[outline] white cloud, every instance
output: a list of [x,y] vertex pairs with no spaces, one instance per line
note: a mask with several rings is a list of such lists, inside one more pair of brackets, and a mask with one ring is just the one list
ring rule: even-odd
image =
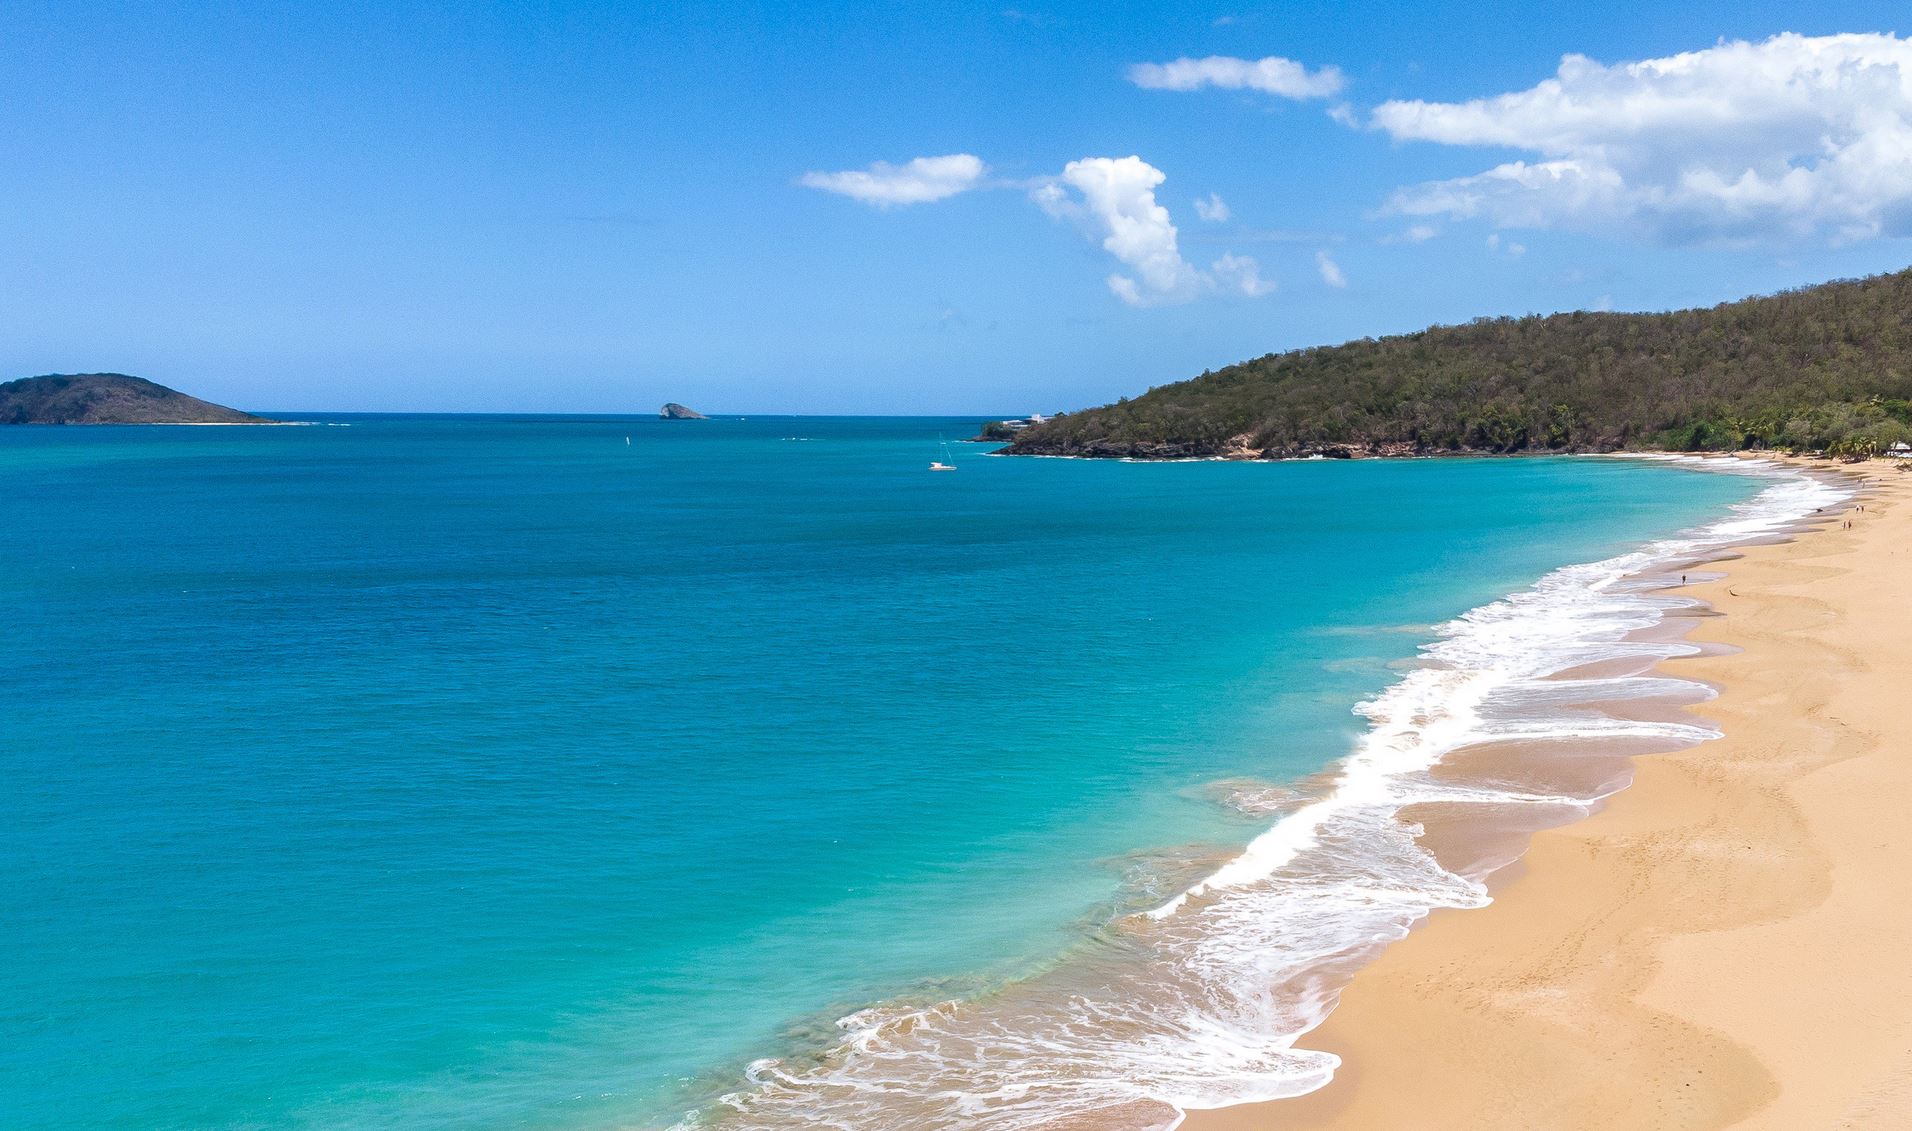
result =
[[1394,195],[1390,210],[1410,216],[1484,217],[1501,226],[1626,232],[1666,243],[1828,237],[1848,241],[1879,235],[1912,235],[1912,42],[1887,33],[1807,37],[1788,33],[1757,43],[1723,42],[1702,51],[1609,66],[1578,55],[1564,58],[1555,76],[1526,90],[1460,103],[1389,101],[1374,110],[1371,122],[1397,139],[1527,150],[1535,159],[1506,162],[1476,175],[1415,185]]
[[1333,288],[1345,288],[1348,284],[1343,270],[1327,251],[1321,249],[1316,255],[1318,269],[1323,282]]
[[944,156],[915,158],[901,167],[878,161],[864,170],[807,173],[799,180],[803,185],[850,197],[868,204],[884,207],[937,201],[979,187],[988,168],[979,158],[967,153]]
[[[1136,156],[1120,158],[1090,157],[1068,163],[1059,181],[1037,188],[1034,199],[1054,215],[1069,215],[1085,222],[1103,237],[1100,245],[1134,274],[1112,274],[1106,279],[1111,291],[1133,306],[1187,301],[1199,293],[1201,281],[1195,269],[1180,256],[1177,230],[1167,210],[1155,200],[1154,189],[1166,179],[1163,173]],[[1080,194],[1079,201],[1062,190],[1064,184]]]
[[1261,276],[1258,262],[1251,257],[1226,253],[1212,263],[1210,271],[1215,286],[1224,290],[1232,291],[1248,297],[1259,297],[1272,293],[1277,285],[1271,280],[1264,280]]
[[1510,258],[1517,258],[1525,254],[1527,248],[1521,243],[1510,241],[1503,241],[1499,233],[1490,233],[1486,238],[1486,245],[1490,253],[1503,253]]
[[[1167,209],[1156,200],[1155,191],[1166,175],[1137,156],[1117,158],[1092,157],[1070,162],[1059,176],[1028,184],[1029,197],[1049,214],[1074,220],[1127,270],[1107,276],[1109,290],[1131,305],[1148,306],[1185,302],[1206,293],[1229,292],[1255,297],[1274,291],[1274,283],[1262,279],[1255,259],[1226,253],[1202,272],[1181,256],[1178,230]],[[879,161],[863,170],[806,173],[800,180],[804,185],[847,196],[878,207],[931,202],[984,186],[988,168],[979,158],[965,153],[947,156],[917,158],[899,167]],[[1213,193],[1194,205],[1204,220],[1227,220],[1229,208]]]
[[1251,257],[1225,254],[1205,272],[1191,265],[1179,252],[1179,232],[1166,208],[1156,200],[1155,189],[1165,181],[1165,174],[1136,156],[1118,158],[1092,157],[1070,162],[1059,177],[1033,187],[1030,197],[1052,215],[1073,220],[1129,271],[1109,275],[1105,281],[1112,292],[1131,306],[1151,306],[1187,302],[1205,293],[1222,291],[1257,297],[1272,292],[1275,284],[1261,278],[1258,263]]
[[1197,215],[1204,221],[1214,223],[1226,222],[1231,216],[1231,209],[1218,194],[1212,192],[1205,198],[1198,198],[1193,203]]
[[1301,100],[1331,97],[1343,89],[1346,80],[1338,67],[1328,66],[1310,72],[1302,63],[1274,56],[1253,60],[1222,56],[1210,56],[1202,59],[1182,58],[1166,63],[1141,63],[1130,66],[1126,75],[1132,83],[1145,89],[1191,91],[1211,86],[1231,90],[1250,89],[1290,99]]

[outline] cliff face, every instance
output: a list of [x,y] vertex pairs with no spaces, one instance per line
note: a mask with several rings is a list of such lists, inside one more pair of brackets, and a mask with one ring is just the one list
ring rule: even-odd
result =
[[0,384],[0,424],[218,424],[269,423],[263,418],[198,399],[147,380],[120,374],[83,374],[30,377]]
[[662,406],[659,414],[661,419],[708,419],[705,415],[680,404],[672,402]]

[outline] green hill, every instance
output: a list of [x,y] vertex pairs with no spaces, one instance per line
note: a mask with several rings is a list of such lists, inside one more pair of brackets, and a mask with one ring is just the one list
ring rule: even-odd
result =
[[80,374],[29,377],[0,384],[0,424],[206,424],[269,423],[263,418],[198,399],[150,381],[121,374]]
[[1702,309],[1656,314],[1592,313],[1486,319],[1409,334],[1267,355],[1096,409],[1068,414],[1016,434],[1007,452],[1145,458],[1397,455],[1463,452],[1600,451],[1621,449],[1724,450],[1770,447],[1860,454],[1912,436],[1912,270],[1858,280],[1839,281]]

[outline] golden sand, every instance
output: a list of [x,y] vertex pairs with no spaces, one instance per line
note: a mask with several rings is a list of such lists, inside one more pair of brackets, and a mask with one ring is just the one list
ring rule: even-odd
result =
[[1633,783],[1585,821],[1535,834],[1524,858],[1495,878],[1495,903],[1481,910],[1439,911],[1355,978],[1329,1020],[1299,1043],[1336,1052],[1345,1061],[1330,1086],[1302,1098],[1190,1114],[1184,1131],[1278,1128],[1912,1128],[1912,505],[1912,477],[1874,463],[1863,470],[1877,482],[1856,509],[1786,544],[1754,547],[1724,565],[1725,579],[1692,588],[1722,615],[1701,620],[1692,638],[1735,645],[1738,652],[1672,661],[1668,671],[1716,684],[1721,697],[1697,709],[1720,725],[1726,737],[1678,752],[1637,758]]

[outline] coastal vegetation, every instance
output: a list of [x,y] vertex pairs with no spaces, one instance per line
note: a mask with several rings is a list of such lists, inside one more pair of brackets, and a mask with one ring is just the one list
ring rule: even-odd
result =
[[1912,270],[1854,280],[1843,280],[1701,309],[1649,314],[1580,311],[1543,316],[1481,318],[1470,323],[1262,356],[1100,408],[1063,415],[1016,433],[1006,452],[1144,458],[1400,455],[1472,452],[1789,449],[1867,456],[1912,439]]
[[267,419],[195,398],[154,382],[120,373],[33,376],[0,384],[0,424],[228,424],[269,423]]

